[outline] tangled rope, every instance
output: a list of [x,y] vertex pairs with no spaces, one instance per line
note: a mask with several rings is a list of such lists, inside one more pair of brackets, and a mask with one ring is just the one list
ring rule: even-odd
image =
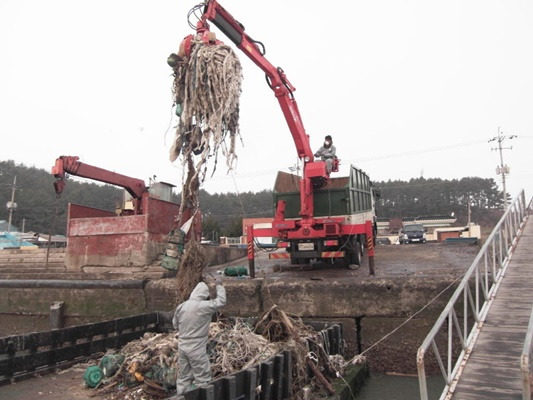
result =
[[215,156],[215,171],[219,150],[225,155],[228,169],[233,169],[237,160],[235,149],[236,139],[239,134],[239,100],[241,91],[242,73],[240,61],[232,49],[224,44],[207,45],[196,39],[192,43],[190,58],[184,58],[174,66],[174,81],[173,90],[177,113],[180,117],[173,144],[170,151],[170,160],[174,161],[181,155],[185,166],[193,156],[197,156],[197,161],[193,168],[194,172],[191,181],[202,183],[205,178],[207,170],[207,159]]
[[269,342],[279,343],[283,349],[289,350],[292,354],[292,378],[291,391],[298,399],[302,395],[301,391],[310,381],[307,372],[309,368],[313,372],[314,378],[310,383],[316,391],[324,390],[330,395],[335,393],[329,379],[336,377],[336,372],[332,366],[331,361],[325,351],[322,337],[312,329],[306,326],[299,317],[291,317],[274,305],[260,317],[255,326],[255,332],[267,338]]
[[206,255],[201,245],[198,241],[192,240],[185,245],[183,255],[179,269],[176,276],[177,280],[176,305],[177,305],[187,300],[198,283],[204,281],[204,269],[206,262]]
[[[208,167],[207,162],[210,157],[214,157],[213,173],[215,172],[219,150],[226,156],[226,164],[229,170],[234,168],[237,158],[235,148],[236,138],[239,134],[239,101],[241,90],[242,72],[239,60],[231,48],[223,44],[205,44],[199,35],[192,38],[190,57],[181,57],[174,55],[176,59],[171,63],[174,73],[173,93],[176,112],[179,118],[174,140],[170,152],[170,160],[175,161],[180,155],[183,167],[181,205],[176,220],[177,224],[182,224],[185,212],[195,215],[199,208],[199,187],[205,179]],[[180,264],[177,278],[181,283],[184,271],[198,267],[192,274],[198,279],[189,279],[183,284],[191,288],[179,288],[178,300],[185,300],[192,289],[200,279],[202,265],[197,257],[185,255]],[[201,252],[197,250],[194,255],[199,256]]]
[[263,361],[273,356],[279,352],[281,348],[280,344],[270,342],[264,337],[253,332],[252,327],[238,319],[233,326],[221,323],[211,325],[211,334],[215,343],[214,352],[215,356],[212,360],[211,366],[212,372],[214,377],[224,376],[242,370],[246,369],[255,364]]

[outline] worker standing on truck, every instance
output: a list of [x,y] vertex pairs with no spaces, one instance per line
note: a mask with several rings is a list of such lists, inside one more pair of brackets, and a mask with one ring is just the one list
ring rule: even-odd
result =
[[326,162],[327,171],[328,175],[332,171],[334,159],[336,158],[336,149],[332,142],[332,137],[326,134],[324,143],[313,156],[317,157],[321,157],[321,160]]
[[178,330],[178,361],[179,371],[176,383],[178,396],[182,394],[193,385],[200,386],[210,382],[212,378],[207,350],[209,327],[213,315],[218,309],[226,304],[226,292],[220,276],[215,278],[216,286],[216,299],[209,301],[209,289],[206,283],[201,282],[196,285],[188,300],[182,303],[176,308],[173,319],[173,327]]

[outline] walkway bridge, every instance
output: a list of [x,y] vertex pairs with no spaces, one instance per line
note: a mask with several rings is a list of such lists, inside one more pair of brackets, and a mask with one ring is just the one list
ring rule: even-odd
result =
[[[445,386],[439,399],[475,400],[506,399],[531,400],[533,387],[532,366],[533,306],[533,222],[527,220],[532,211],[532,201],[527,207],[523,190],[513,201],[487,240],[435,324],[418,351],[417,358],[421,400],[429,400],[426,382],[426,364],[436,360],[444,378]],[[446,354],[441,354],[444,347]]]

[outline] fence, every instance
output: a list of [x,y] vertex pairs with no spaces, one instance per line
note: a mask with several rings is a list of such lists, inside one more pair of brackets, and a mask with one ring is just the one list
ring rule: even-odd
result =
[[[248,400],[254,399],[265,400],[282,400],[292,398],[291,393],[292,358],[290,350],[284,352],[250,368],[213,381],[207,386],[188,391],[183,395],[178,397],[177,400]],[[336,324],[319,331],[324,351],[329,355],[344,354],[344,343],[341,326]],[[310,344],[311,351],[314,344]]]
[[281,400],[290,398],[292,357],[289,351],[284,352],[248,369],[240,371],[231,375],[214,380],[209,385],[188,391],[183,395],[177,397],[177,400],[238,400],[251,399],[272,400]]
[[111,348],[118,348],[133,340],[140,338],[146,332],[159,330],[160,313],[154,312],[114,320],[54,330],[0,338],[0,385],[8,383],[13,379],[21,379],[58,368],[65,368],[72,365],[81,359],[104,351]]
[[[524,345],[520,360],[521,366],[522,377],[523,385],[523,400],[531,400],[532,396],[533,386],[533,326],[533,307],[532,309],[529,322],[528,327],[525,338]],[[528,209],[529,213],[533,212],[533,198],[529,204]]]
[[[61,368],[67,368],[79,362],[85,362],[88,358],[104,352],[109,349],[117,349],[132,341],[140,338],[147,332],[168,332],[171,328],[171,313],[153,312],[124,318],[43,332],[39,332],[0,338],[0,385],[27,378]],[[207,386],[187,392],[184,399],[189,400],[226,400],[249,399],[280,400],[290,398],[292,358],[290,351],[284,351],[260,364],[214,381]],[[335,324],[318,331],[325,352],[330,355],[344,353],[344,339],[341,325]],[[319,325],[310,323],[311,327]]]
[[[425,365],[425,355],[431,346],[445,381],[445,387],[440,398],[444,398],[450,388],[463,360],[473,344],[477,336],[488,311],[490,300],[498,288],[517,240],[525,223],[528,211],[523,191],[513,200],[479,252],[452,296],[418,351],[417,356],[417,363],[421,400],[428,400]],[[440,333],[447,336],[447,353],[445,357],[441,356],[436,340]],[[458,314],[462,307],[462,321]],[[457,345],[457,341],[460,346],[460,353]],[[472,325],[469,330],[469,321]],[[442,332],[447,329],[447,333]]]

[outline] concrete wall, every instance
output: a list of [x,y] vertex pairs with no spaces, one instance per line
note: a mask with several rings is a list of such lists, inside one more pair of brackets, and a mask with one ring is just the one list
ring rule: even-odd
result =
[[[451,277],[434,279],[407,277],[401,277],[394,279],[369,278],[356,283],[295,280],[283,281],[270,281],[262,279],[231,281],[226,282],[228,301],[222,312],[227,316],[257,317],[275,304],[287,313],[300,317],[305,321],[341,322],[343,326],[349,357],[370,349],[366,356],[372,371],[416,374],[416,352],[454,290],[453,285],[446,294],[434,302],[415,318],[410,320],[391,336],[382,341],[383,337],[404,323],[409,317],[429,303],[436,294],[448,287],[453,280]],[[147,307],[151,310],[172,311],[175,307],[176,281],[150,281],[146,287]],[[438,362],[429,355],[426,361],[426,370],[431,374],[439,372]],[[446,346],[446,338],[441,336],[438,340],[439,345]]]
[[[11,278],[17,278],[17,272],[21,273],[25,273],[48,270],[61,271],[65,270],[66,256],[67,248],[33,248],[28,250],[22,249],[3,249],[0,253],[0,267],[4,267],[0,273],[9,271]],[[206,254],[209,266],[225,264],[242,258],[247,255],[247,250],[243,248],[204,245],[203,248]],[[166,243],[166,241],[157,245],[153,243],[154,258],[163,253]],[[146,263],[135,268],[120,268],[122,273],[132,272],[132,277],[134,277],[134,272],[139,270],[146,266]],[[98,267],[94,269],[105,271],[114,269],[112,268],[99,268],[103,265],[94,264]],[[83,274],[82,269],[87,272],[90,268],[85,268],[81,266],[78,272]],[[121,263],[121,266],[127,266],[127,263]],[[46,263],[47,257],[48,253],[48,264]],[[96,259],[96,254],[93,259]]]
[[206,254],[207,260],[209,266],[220,265],[225,264],[238,259],[245,257],[247,254],[247,249],[245,248],[229,247],[208,245],[204,245],[203,248]]
[[[48,249],[44,248],[30,247],[32,248],[10,249],[2,249],[0,252],[0,267],[8,267],[10,271],[19,271],[24,272],[31,268],[42,268],[46,267],[55,269],[59,268],[64,269],[65,257],[66,248],[52,248]],[[48,265],[46,264],[47,256],[48,254]],[[4,271],[3,268],[0,272]]]
[[53,287],[43,284],[40,288],[14,287],[0,287],[0,314],[45,315],[49,314],[51,304],[56,301],[62,301],[65,305],[64,315],[74,317],[97,317],[100,321],[142,313],[147,311],[145,293],[142,287],[138,288],[94,287]]
[[[347,355],[352,356],[371,348],[366,355],[371,371],[409,373],[416,373],[416,351],[445,305],[454,289],[453,285],[448,291],[413,319],[409,317],[426,305],[440,292],[451,284],[454,277],[442,277],[429,279],[425,277],[399,277],[386,279],[369,277],[356,282],[336,281],[245,279],[225,279],[228,301],[223,310],[223,315],[237,317],[258,317],[275,304],[289,314],[300,317],[305,321],[339,322],[343,324],[344,334],[347,344]],[[176,306],[177,280],[172,278],[149,281],[138,287],[115,289],[106,287],[98,288],[69,287],[57,288],[50,284],[31,289],[24,287],[5,287],[0,280],[0,315],[46,316],[53,301],[65,302],[65,315],[68,321],[91,320],[98,319],[103,320],[151,311],[173,311]],[[428,359],[426,366],[428,373],[438,373],[438,365],[435,360]],[[445,346],[446,338],[437,338],[440,345]],[[404,323],[403,327],[390,336],[386,336]]]

